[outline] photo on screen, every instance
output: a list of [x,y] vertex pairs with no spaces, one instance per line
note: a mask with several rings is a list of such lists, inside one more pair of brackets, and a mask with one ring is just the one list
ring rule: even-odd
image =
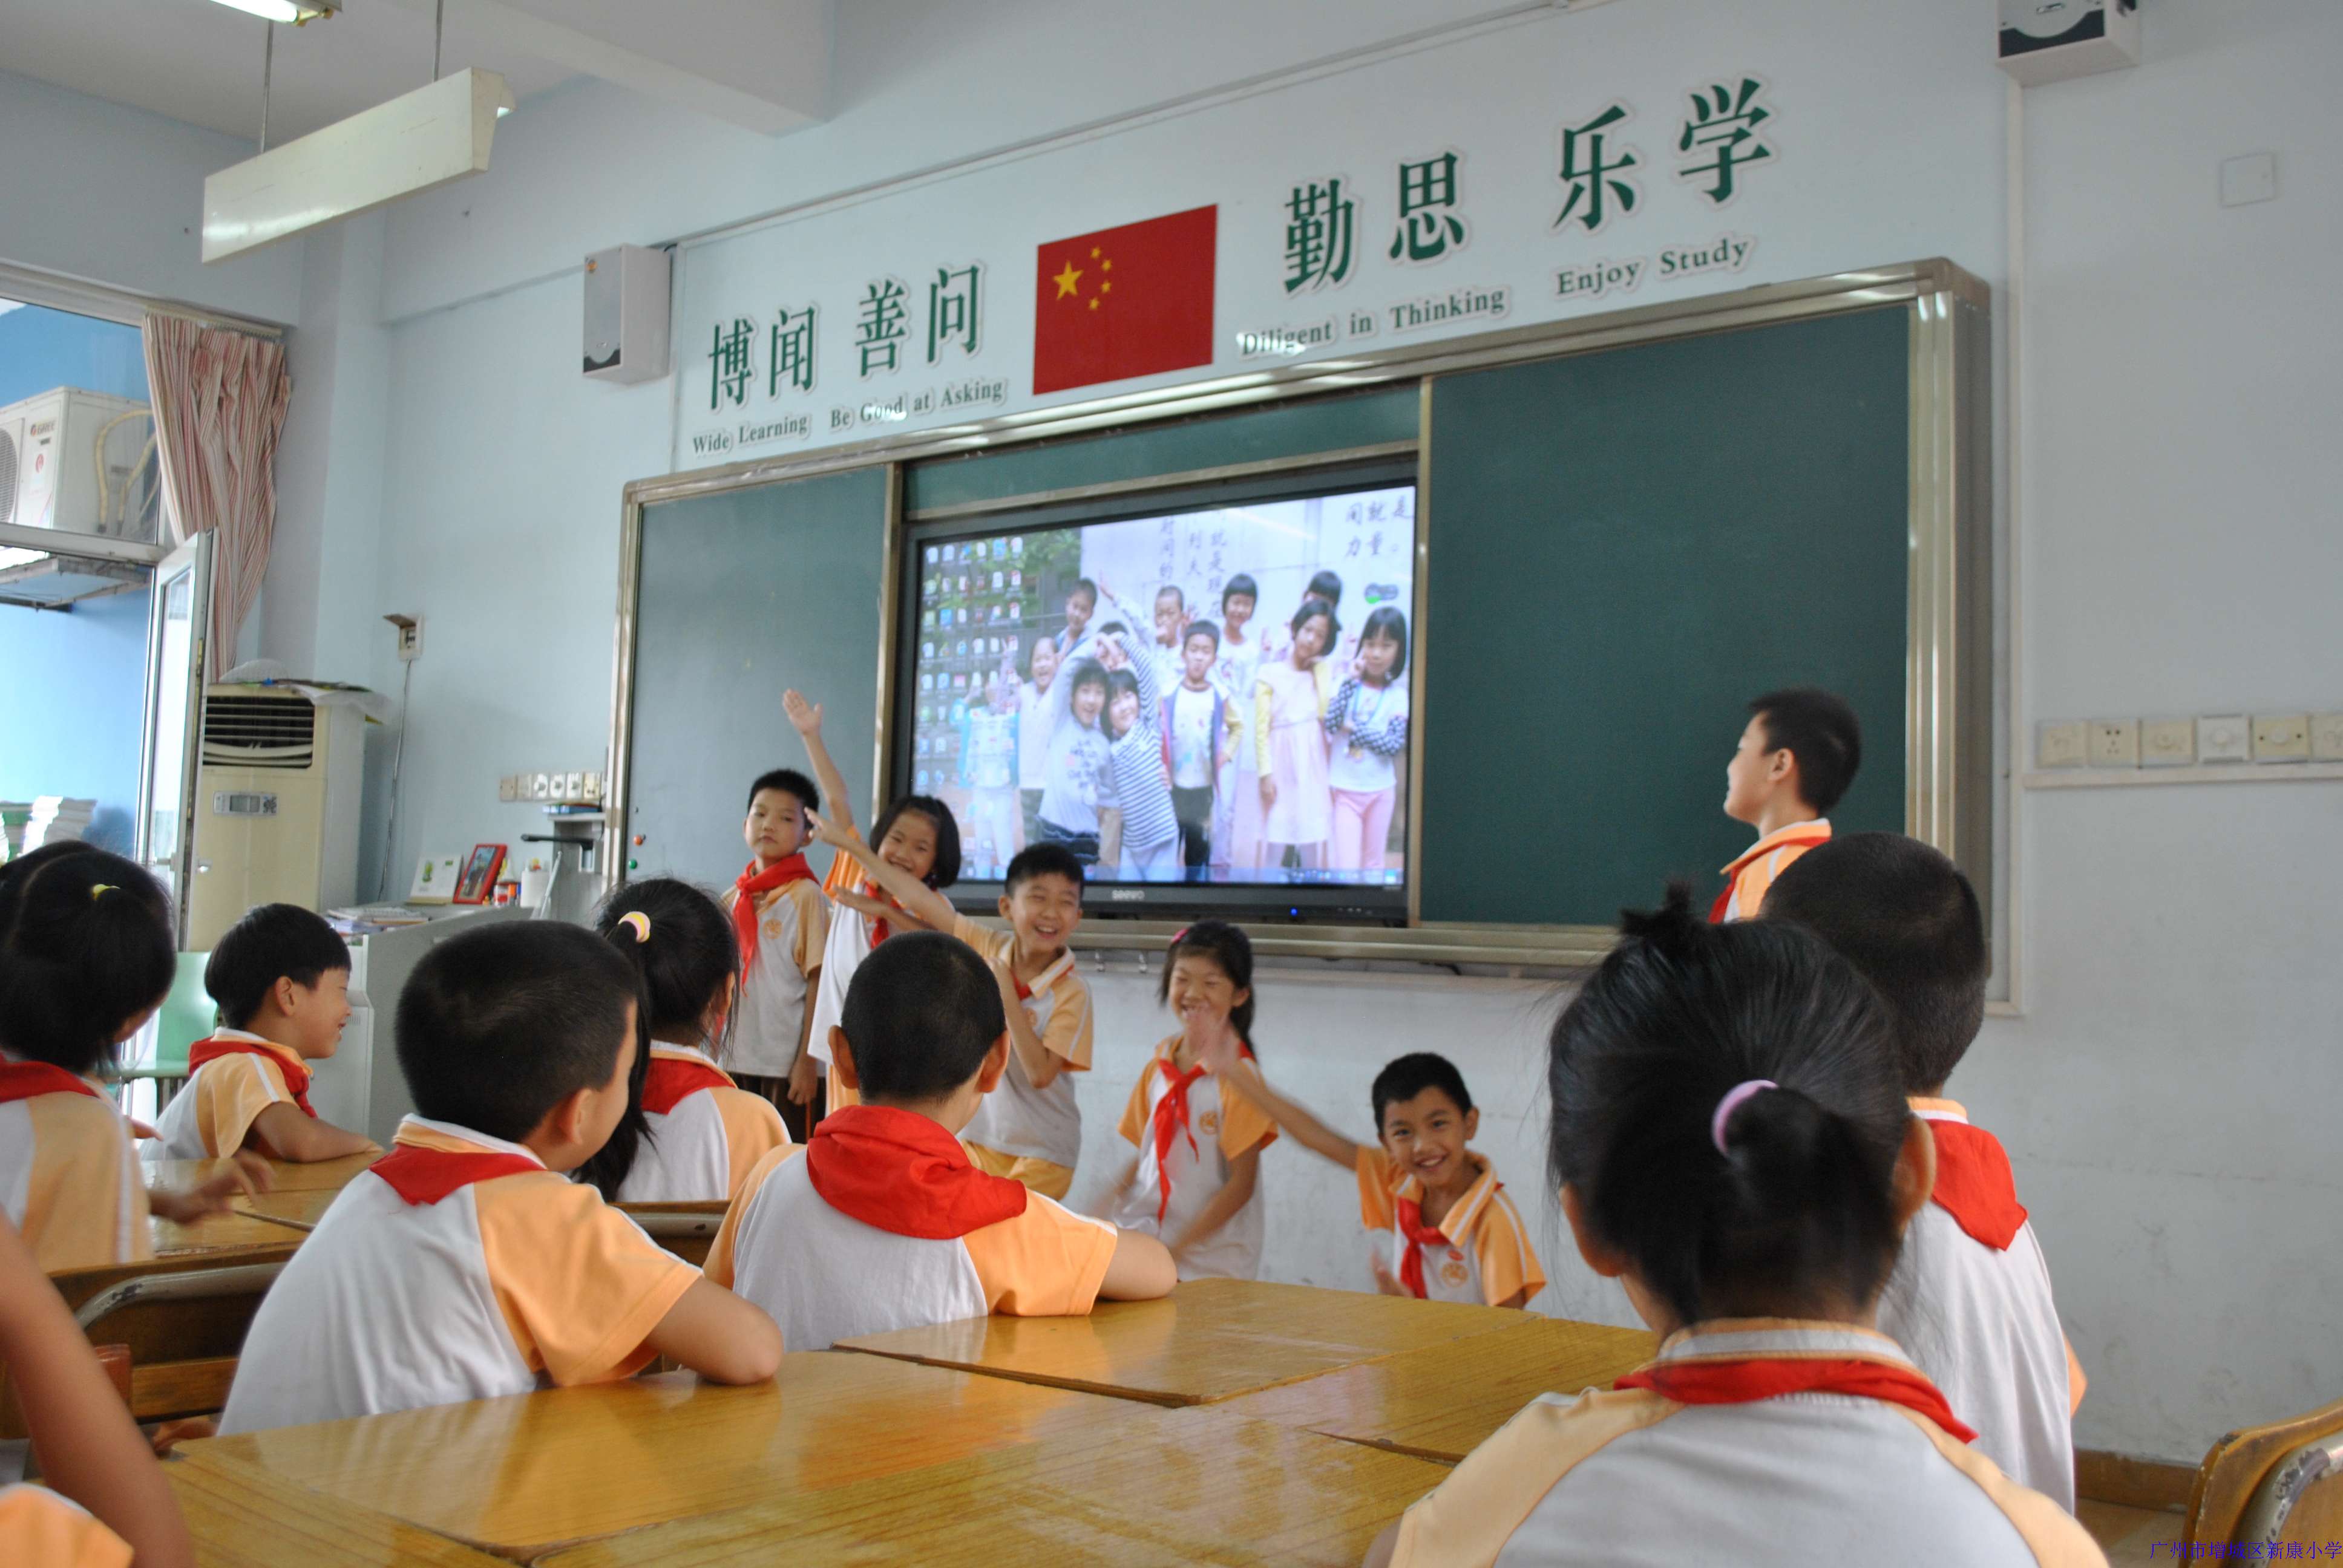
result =
[[1010,858],[1030,842],[1063,843],[1100,882],[1138,889],[1310,889],[1363,896],[1369,904],[1403,900],[1407,877],[1416,488],[1402,484],[1070,526],[915,540],[917,624],[910,640],[911,679],[900,689],[911,755],[896,771],[912,791],[942,799],[958,818],[966,883],[999,880]]

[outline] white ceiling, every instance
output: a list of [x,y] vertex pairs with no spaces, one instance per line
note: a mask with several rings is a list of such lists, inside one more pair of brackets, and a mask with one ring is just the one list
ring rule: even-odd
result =
[[[828,51],[828,0],[446,0],[445,70],[480,65],[504,73],[518,102],[584,71],[772,134],[822,116]],[[210,0],[0,0],[0,68],[232,136],[258,136],[264,30],[272,25]],[[434,0],[346,0],[341,14],[298,27],[276,25],[268,138],[275,146],[423,85],[431,78]],[[810,75],[775,67],[780,60],[825,62]]]

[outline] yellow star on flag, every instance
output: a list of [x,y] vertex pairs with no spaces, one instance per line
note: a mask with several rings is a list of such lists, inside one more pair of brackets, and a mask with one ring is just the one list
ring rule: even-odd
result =
[[1058,286],[1058,297],[1062,298],[1075,294],[1081,269],[1076,268],[1070,259],[1061,273],[1054,275],[1052,279]]

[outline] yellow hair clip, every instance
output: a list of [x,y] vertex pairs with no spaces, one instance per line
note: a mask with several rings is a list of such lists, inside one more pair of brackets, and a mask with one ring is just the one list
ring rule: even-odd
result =
[[109,884],[94,884],[90,890],[90,895],[94,900],[108,891],[120,890],[115,885]]
[[618,923],[633,930],[639,944],[647,943],[650,936],[650,921],[647,913],[638,910],[628,912],[621,916]]

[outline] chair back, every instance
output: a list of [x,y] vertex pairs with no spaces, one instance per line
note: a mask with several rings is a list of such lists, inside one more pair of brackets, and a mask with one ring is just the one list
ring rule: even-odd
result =
[[190,1048],[196,1041],[209,1037],[216,1029],[216,1006],[204,986],[204,975],[210,955],[208,951],[178,953],[174,981],[156,1018],[156,1040],[153,1067],[160,1072],[185,1076]]
[[2288,1546],[2300,1545],[2307,1559],[2311,1543],[2343,1540],[2343,1400],[2297,1417],[2223,1435],[2213,1446],[2197,1473],[2184,1533],[2189,1545],[2232,1543],[2247,1551],[2231,1550],[2231,1557],[2245,1555],[2258,1542],[2264,1559],[2287,1557]]

